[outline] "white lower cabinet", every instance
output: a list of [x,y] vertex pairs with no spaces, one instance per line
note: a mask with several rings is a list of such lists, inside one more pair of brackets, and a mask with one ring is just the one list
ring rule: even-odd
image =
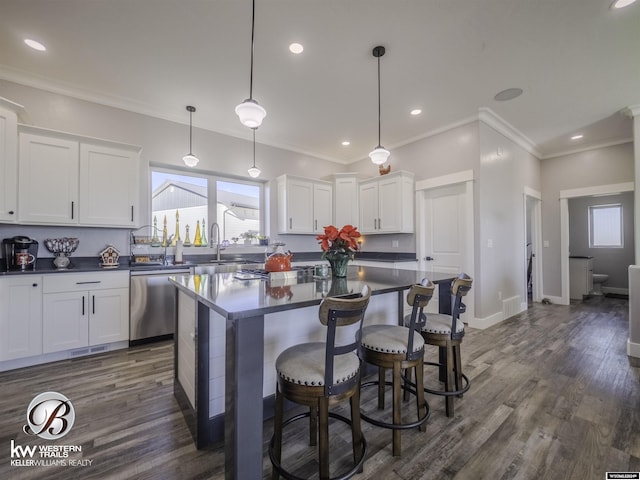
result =
[[100,272],[94,273],[63,274],[45,275],[43,279],[43,352],[48,353],[127,340],[129,336],[129,279],[128,272]]
[[42,275],[27,275],[25,276],[10,276],[0,279],[0,361],[10,360],[42,354]]

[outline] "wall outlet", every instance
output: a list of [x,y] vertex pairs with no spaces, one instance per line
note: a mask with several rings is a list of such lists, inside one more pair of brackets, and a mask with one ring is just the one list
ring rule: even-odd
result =
[[544,240],[543,243],[543,247],[545,248],[549,248],[549,242],[548,240]]
[[398,248],[399,246],[399,241],[397,240],[392,240],[392,248]]

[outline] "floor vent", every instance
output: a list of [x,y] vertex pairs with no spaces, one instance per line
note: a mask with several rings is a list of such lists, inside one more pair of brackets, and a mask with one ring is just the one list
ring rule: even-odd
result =
[[519,296],[514,296],[502,301],[503,314],[504,320],[519,313],[520,305],[520,300]]
[[71,351],[69,355],[71,359],[72,358],[75,357],[82,356],[86,355],[90,353],[90,350],[87,348],[82,348],[84,349],[79,349]]
[[77,357],[84,356],[95,353],[104,352],[109,350],[108,345],[102,345],[98,346],[73,350],[69,354],[69,358],[73,358]]

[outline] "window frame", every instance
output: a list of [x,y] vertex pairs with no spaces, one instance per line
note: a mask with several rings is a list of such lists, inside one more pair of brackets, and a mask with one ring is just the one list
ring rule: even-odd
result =
[[[588,205],[589,248],[602,248],[617,249],[624,248],[624,212],[622,203],[611,204]],[[595,245],[594,231],[595,225],[593,213],[597,210],[607,209],[611,209],[616,208],[619,214],[620,231],[619,232],[620,244],[610,244],[606,245],[602,244]]]
[[217,182],[219,181],[249,185],[258,187],[259,191],[258,196],[258,202],[260,215],[259,222],[260,234],[269,236],[266,227],[265,184],[261,181],[254,181],[242,178],[231,176],[226,176],[210,172],[209,173],[197,170],[185,170],[168,166],[163,166],[150,164],[149,169],[149,182],[148,197],[149,207],[148,211],[149,223],[151,225],[153,221],[152,192],[153,194],[153,172],[158,172],[162,173],[196,177],[206,179],[207,185],[207,215],[209,224],[207,227],[206,237],[209,238],[209,233],[211,229],[211,225],[215,222],[220,225],[221,219],[217,219]]

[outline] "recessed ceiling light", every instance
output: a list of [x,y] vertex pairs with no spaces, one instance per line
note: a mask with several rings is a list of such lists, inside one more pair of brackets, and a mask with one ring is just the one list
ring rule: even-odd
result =
[[297,43],[293,43],[289,45],[289,49],[292,53],[297,54],[299,54],[303,52],[304,48],[301,44]]
[[611,5],[612,8],[618,9],[626,7],[634,3],[635,3],[636,0],[615,0]]
[[414,109],[410,111],[410,114],[414,116],[420,115],[422,112],[422,110],[420,109]]
[[26,39],[25,38],[24,43],[33,49],[39,51],[46,51],[46,47],[41,43],[32,39]]
[[342,141],[341,144],[344,146],[348,146],[350,145],[350,141],[344,140],[346,141]]
[[577,140],[582,139],[584,135],[582,134],[578,134],[573,136],[572,135],[571,140]]
[[521,88],[508,88],[496,94],[493,98],[497,101],[506,101],[514,99],[522,95],[523,91]]

